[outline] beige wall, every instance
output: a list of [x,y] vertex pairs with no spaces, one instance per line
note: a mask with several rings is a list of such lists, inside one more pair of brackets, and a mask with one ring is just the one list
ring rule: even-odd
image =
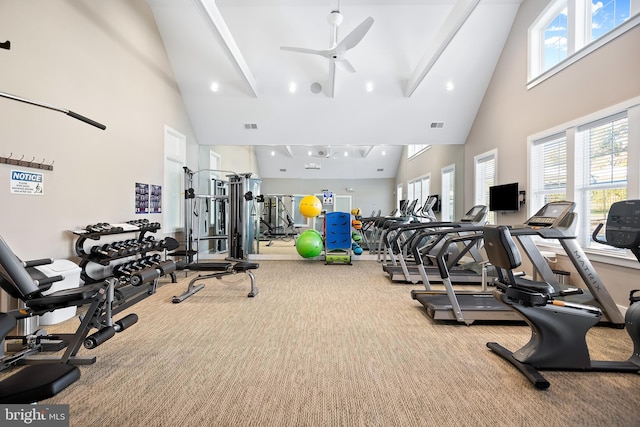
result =
[[[527,32],[529,27],[548,2],[525,0],[521,6],[465,145],[465,170],[473,171],[474,156],[498,148],[498,183],[519,182],[522,188],[527,188],[527,137],[592,113],[640,95],[640,54],[640,26],[633,29],[530,90],[526,89],[527,77]],[[608,266],[601,263],[593,263],[619,305],[627,306],[628,289],[637,285],[636,270]],[[498,216],[498,223],[515,224],[524,222],[528,216],[526,208],[519,213]],[[465,199],[468,205],[473,201],[474,178],[472,172],[465,175]],[[560,263],[566,263],[566,259],[561,258]]]
[[408,181],[430,173],[430,193],[434,195],[441,195],[442,191],[441,169],[454,163],[455,167],[455,218],[461,218],[464,213],[473,205],[465,203],[465,174],[465,165],[464,161],[465,157],[465,146],[461,144],[459,145],[434,145],[432,148],[410,160],[406,160],[407,156],[406,147],[403,153],[402,160],[399,166],[396,178],[396,185],[403,183],[403,199],[407,197],[407,185]]
[[[346,195],[352,197],[352,208],[360,208],[364,217],[370,215],[373,210],[381,210],[383,214],[388,214],[393,208],[395,204],[395,188],[393,179],[364,179],[326,180],[310,179],[302,180],[280,179],[265,179],[262,183],[261,190],[262,194],[317,194],[327,189],[338,195]],[[346,191],[346,188],[353,188],[352,192]]]
[[193,165],[197,157],[196,140],[150,9],[144,0],[114,0],[93,2],[64,0],[3,0],[0,4],[0,37],[12,43],[11,50],[1,50],[0,90],[74,111],[106,125],[103,131],[57,112],[1,98],[0,155],[54,162],[54,171],[44,171],[44,196],[30,196],[9,194],[10,166],[0,164],[0,234],[21,258],[30,259],[43,257],[66,258],[73,255],[73,236],[67,230],[98,222],[119,222],[143,217],[162,222],[161,215],[134,215],[134,186],[136,182],[163,185],[163,137],[165,124],[187,137],[189,162]]

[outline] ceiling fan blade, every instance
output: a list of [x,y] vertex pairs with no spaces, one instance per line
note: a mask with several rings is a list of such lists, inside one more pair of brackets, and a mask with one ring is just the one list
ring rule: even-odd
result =
[[280,47],[281,50],[290,51],[299,53],[303,53],[320,55],[325,57],[329,57],[330,56],[330,52],[326,50],[319,50],[303,48],[293,47]]
[[368,17],[342,40],[336,47],[336,50],[344,52],[356,46],[363,38],[367,33],[371,27],[375,20],[371,17]]
[[335,65],[342,70],[352,73],[355,73],[356,71],[355,69],[349,61],[345,58],[335,59]]

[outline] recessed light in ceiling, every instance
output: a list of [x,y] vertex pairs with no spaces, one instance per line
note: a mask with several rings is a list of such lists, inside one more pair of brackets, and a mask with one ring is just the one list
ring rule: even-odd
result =
[[292,82],[289,85],[289,89],[290,93],[295,93],[297,91],[297,87],[296,83]]
[[219,88],[219,86],[218,82],[212,82],[210,85],[210,90],[213,92],[218,92]]
[[373,82],[367,82],[366,85],[366,91],[370,93],[371,92],[373,91],[374,87]]
[[447,91],[452,91],[455,87],[452,81],[448,81],[445,86]]

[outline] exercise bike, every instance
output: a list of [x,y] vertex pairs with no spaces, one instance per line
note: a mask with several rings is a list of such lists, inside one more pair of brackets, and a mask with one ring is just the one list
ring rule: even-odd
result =
[[[546,389],[551,385],[538,371],[545,370],[640,373],[640,289],[632,290],[629,297],[630,305],[625,316],[625,325],[634,347],[631,357],[625,361],[591,361],[586,341],[586,335],[590,328],[599,322],[603,313],[598,307],[561,301],[563,296],[583,292],[577,287],[560,292],[554,292],[553,288],[545,282],[535,281],[514,277],[513,270],[521,265],[521,255],[512,238],[509,227],[503,226],[491,226],[484,229],[485,248],[490,262],[496,267],[498,275],[494,297],[509,306],[519,314],[531,328],[531,337],[528,343],[514,353],[494,342],[487,343],[487,347],[513,365],[539,389]],[[630,249],[640,263],[640,200],[629,200],[615,203],[611,207],[607,218],[605,240],[597,236],[604,225],[599,224],[592,236],[595,242],[618,248]]]

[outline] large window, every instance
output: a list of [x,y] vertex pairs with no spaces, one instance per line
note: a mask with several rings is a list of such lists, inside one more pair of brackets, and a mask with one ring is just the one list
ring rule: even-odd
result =
[[628,121],[626,111],[613,117],[609,117],[578,127],[576,138],[576,201],[578,205],[579,219],[579,238],[583,246],[590,247],[597,245],[590,240],[591,231],[600,223],[606,221],[606,216],[611,204],[627,198],[628,166]]
[[426,175],[409,181],[408,184],[408,200],[418,200],[417,206],[423,206],[430,194],[430,175]]
[[441,169],[442,191],[441,221],[455,221],[455,165],[451,165]]
[[561,201],[567,198],[566,192],[567,180],[567,150],[566,135],[564,131],[562,133],[535,140],[533,142],[531,153],[531,168],[534,172],[531,177],[531,190],[529,198],[532,210],[536,211],[541,208],[547,203],[554,201]]
[[430,149],[432,145],[424,144],[416,144],[412,145],[408,145],[407,148],[407,158],[412,158]]
[[[489,187],[496,185],[497,150],[492,150],[492,151],[475,156],[474,160],[475,178],[475,186],[474,197],[476,205],[484,205],[489,206]],[[495,223],[495,212],[489,212],[487,218],[487,222],[493,224]]]
[[[627,199],[640,199],[640,144],[628,143],[640,136],[640,97],[611,108],[571,122],[558,129],[551,130],[548,135],[541,135],[530,139],[529,213],[533,214],[546,203],[559,200],[568,200],[576,202],[577,224],[575,232],[581,246],[592,251],[595,257],[598,253],[620,255],[621,251],[594,242],[591,235],[599,223],[605,223],[610,206],[615,202]],[[601,261],[612,260],[605,257]]]
[[529,29],[529,48],[528,87],[530,88],[622,34],[640,23],[640,0],[552,0]]

